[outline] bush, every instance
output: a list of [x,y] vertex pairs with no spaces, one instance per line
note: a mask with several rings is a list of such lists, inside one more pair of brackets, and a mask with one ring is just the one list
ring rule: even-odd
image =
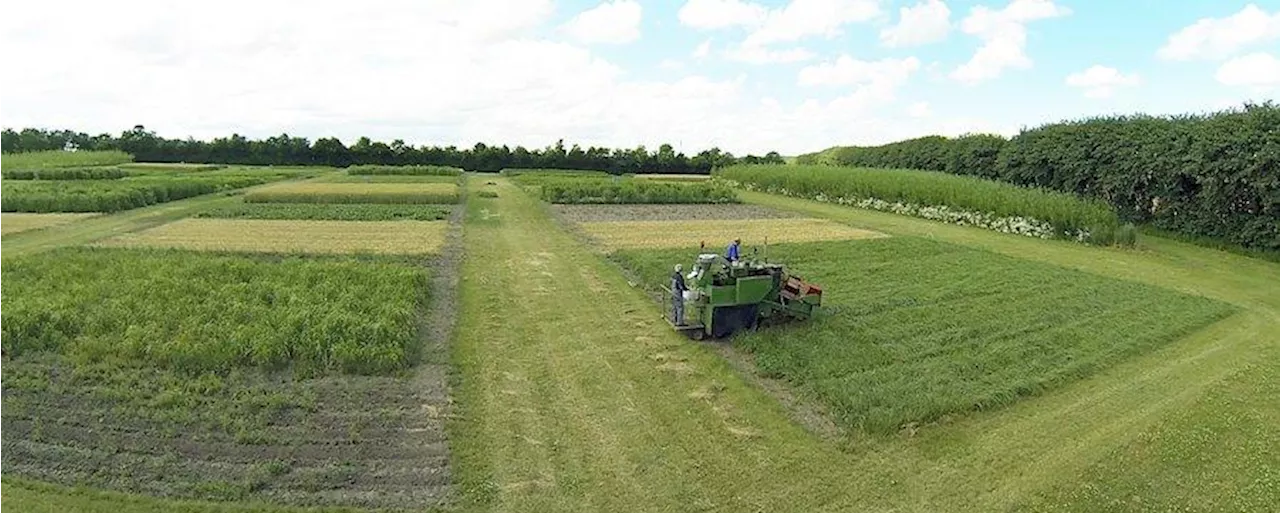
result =
[[358,165],[347,168],[348,175],[420,175],[457,176],[462,174],[462,170],[458,168],[445,166],[423,165],[389,166],[373,165]]

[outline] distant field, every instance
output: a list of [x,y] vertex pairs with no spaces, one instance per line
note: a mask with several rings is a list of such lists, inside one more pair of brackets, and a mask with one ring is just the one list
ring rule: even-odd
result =
[[[827,318],[789,327],[776,327],[737,338],[732,344],[753,355],[756,366],[766,374],[791,381],[827,406],[841,426],[880,434],[969,412],[991,410],[1079,379],[1181,337],[1237,310],[1232,306],[1204,298],[923,239],[896,237],[862,241],[770,245],[769,257],[825,289],[824,302],[831,312]],[[629,250],[615,253],[615,258],[639,274],[652,289],[665,282],[674,263],[689,263],[694,255],[689,249]]]
[[458,186],[452,183],[288,183],[255,190],[245,195],[245,201],[253,203],[368,203],[413,204],[454,203],[458,202]]
[[711,252],[723,252],[725,246],[735,238],[741,238],[744,249],[762,247],[766,240],[770,244],[793,242],[863,239],[885,237],[882,233],[859,229],[824,219],[800,218],[775,219],[642,221],[580,222],[581,229],[603,246],[611,249],[634,248],[684,248],[685,252],[694,251],[705,241]]
[[5,235],[65,224],[97,215],[93,213],[4,213],[0,215],[0,234]]
[[383,221],[404,220],[433,221],[447,218],[453,207],[445,205],[408,205],[363,203],[359,204],[283,203],[237,203],[232,205],[214,208],[200,212],[194,217],[211,218],[266,219],[285,220]]
[[0,156],[0,165],[4,170],[19,169],[36,169],[60,167],[106,166],[127,163],[133,160],[133,156],[121,151],[66,151],[54,150],[49,151],[14,153],[6,153]]
[[354,175],[338,174],[319,177],[313,182],[334,183],[445,183],[452,184],[457,183],[459,178],[455,176],[439,175],[397,175],[393,174],[373,175]]
[[210,251],[334,254],[374,254],[428,255],[436,252],[442,244],[447,223],[443,221],[318,221],[238,219],[188,218],[139,232],[124,234],[101,241],[98,245],[112,247],[140,247],[177,248]]

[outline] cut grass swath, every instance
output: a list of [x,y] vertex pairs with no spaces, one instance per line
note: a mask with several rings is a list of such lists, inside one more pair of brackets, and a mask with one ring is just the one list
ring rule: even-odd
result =
[[251,203],[374,203],[397,204],[431,204],[456,203],[458,199],[458,186],[450,183],[370,183],[366,184],[348,183],[288,183],[259,189],[246,194],[244,200]]
[[301,253],[322,254],[380,254],[429,255],[438,251],[443,242],[448,221],[307,221],[285,220],[188,218],[139,232],[124,234],[101,241],[95,245],[114,247],[146,247],[228,252]]
[[[1076,380],[1178,338],[1236,311],[1236,307],[1206,298],[921,239],[896,237],[856,242],[824,242],[770,245],[769,257],[823,288],[829,315],[807,323],[765,329],[736,339],[734,345],[753,354],[756,365],[764,373],[791,381],[826,404],[839,424],[873,433],[890,433],[911,424],[935,421],[948,415],[994,409]],[[688,263],[694,254],[686,249],[668,250],[628,250],[615,253],[615,259],[642,275],[647,286],[654,290],[666,280],[674,263]]]

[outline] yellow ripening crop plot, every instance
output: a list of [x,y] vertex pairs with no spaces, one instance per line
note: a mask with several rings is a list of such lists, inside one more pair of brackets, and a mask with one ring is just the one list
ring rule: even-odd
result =
[[0,214],[0,235],[4,235],[66,224],[82,219],[99,215],[98,213],[21,213],[16,212]]
[[376,203],[409,204],[454,203],[458,201],[458,186],[453,183],[344,183],[304,182],[302,183],[283,183],[264,187],[245,193],[244,201],[252,203]]
[[327,254],[360,253],[420,255],[436,253],[444,241],[448,221],[327,221],[188,218],[139,232],[120,235],[95,244],[102,246],[180,248],[194,250],[285,253],[322,253]]
[[770,243],[805,242],[877,238],[889,236],[879,232],[856,228],[824,219],[804,218],[782,218],[776,219],[680,220],[587,222],[579,225],[588,235],[610,249],[633,249],[679,247],[696,247],[703,242],[718,251],[735,238],[740,238],[744,246],[764,245],[765,239]]

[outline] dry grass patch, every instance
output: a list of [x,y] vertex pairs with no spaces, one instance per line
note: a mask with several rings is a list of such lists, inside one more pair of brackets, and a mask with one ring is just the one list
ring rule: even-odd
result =
[[884,233],[855,228],[824,219],[802,218],[783,218],[779,219],[639,221],[596,222],[580,223],[581,229],[594,239],[609,249],[627,249],[693,247],[705,242],[717,251],[734,238],[741,238],[744,246],[762,245],[767,237],[769,243],[803,242],[863,239],[887,237]]
[[5,235],[65,224],[96,215],[96,213],[2,213],[0,217],[0,235]]
[[144,246],[216,251],[287,253],[362,253],[422,255],[435,253],[444,242],[447,221],[316,221],[189,218],[143,231],[116,236],[98,244],[105,246]]
[[326,183],[308,182],[306,183],[285,183],[252,191],[245,195],[245,201],[252,203],[381,203],[406,204],[455,203],[458,199],[458,186],[453,183]]

